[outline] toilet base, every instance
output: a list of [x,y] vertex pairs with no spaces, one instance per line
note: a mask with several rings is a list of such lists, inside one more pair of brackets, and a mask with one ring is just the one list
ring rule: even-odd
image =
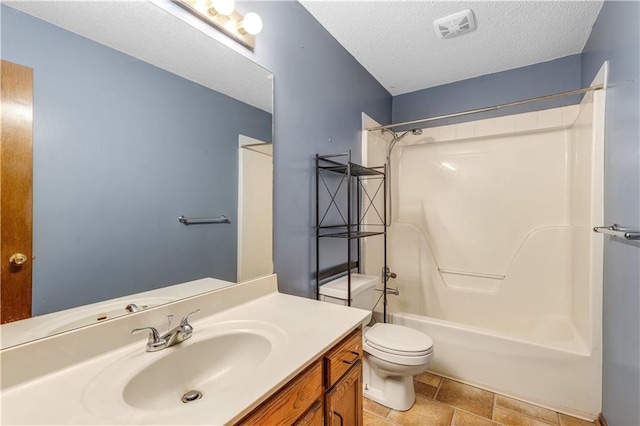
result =
[[405,411],[410,409],[413,405],[416,399],[412,375],[399,376],[383,375],[376,373],[370,364],[367,353],[365,353],[363,367],[363,393],[365,397],[389,408],[399,411]]

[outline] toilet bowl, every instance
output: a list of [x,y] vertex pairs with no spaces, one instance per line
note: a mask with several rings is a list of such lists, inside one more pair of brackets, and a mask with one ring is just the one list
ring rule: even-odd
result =
[[363,376],[364,396],[380,404],[398,411],[406,411],[415,403],[415,394],[413,376],[426,372],[433,357],[433,340],[425,334],[405,326],[379,323],[370,328],[366,328],[363,337],[364,362],[363,367]]
[[[363,340],[364,359],[363,366],[363,390],[364,396],[387,407],[400,411],[407,411],[415,403],[415,395],[413,377],[426,371],[433,357],[433,340],[423,333],[405,326],[385,323],[378,323],[370,327],[364,327]],[[380,281],[377,277],[358,274],[351,274],[351,306],[372,311],[375,304],[375,286]],[[331,303],[347,305],[347,278],[346,276],[322,285],[319,290],[321,300]]]

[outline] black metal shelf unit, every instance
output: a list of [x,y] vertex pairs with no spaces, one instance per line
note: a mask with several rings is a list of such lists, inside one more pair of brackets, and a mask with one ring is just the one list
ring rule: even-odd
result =
[[[361,238],[383,235],[384,243],[383,272],[387,267],[386,244],[386,220],[386,166],[367,167],[351,162],[351,150],[346,153],[329,155],[316,155],[316,189],[315,206],[316,224],[315,228],[316,246],[316,299],[320,298],[320,282],[347,272],[347,283],[348,305],[351,306],[351,273],[354,268],[361,273]],[[320,271],[320,241],[325,238],[347,239],[347,261],[341,265]],[[342,176],[335,190],[331,189],[325,178],[326,174],[333,175],[337,174]],[[328,215],[332,210],[343,223],[325,225],[325,221],[329,221]],[[330,201],[327,206],[321,206],[321,196],[322,186],[330,197]],[[386,321],[386,280],[383,278],[384,316]],[[339,192],[344,183],[346,187],[346,199],[338,200]],[[356,261],[352,260],[352,243],[357,240]],[[364,182],[375,180],[379,183],[368,190]],[[373,203],[382,196],[382,207],[378,207]],[[374,217],[375,221],[364,223],[368,212],[370,217]],[[347,211],[345,215],[341,207]]]

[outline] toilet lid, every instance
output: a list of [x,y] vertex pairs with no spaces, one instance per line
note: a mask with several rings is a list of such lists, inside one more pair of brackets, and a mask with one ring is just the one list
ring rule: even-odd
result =
[[377,323],[366,332],[364,338],[366,342],[377,349],[398,354],[417,355],[422,355],[432,351],[433,341],[428,335],[408,327],[394,324]]

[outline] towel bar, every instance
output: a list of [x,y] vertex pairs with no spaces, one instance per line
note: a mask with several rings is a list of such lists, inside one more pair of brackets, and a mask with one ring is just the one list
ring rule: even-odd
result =
[[185,225],[198,224],[221,223],[231,223],[228,217],[224,215],[219,216],[221,217],[205,218],[188,218],[184,216],[180,216],[178,219],[179,222]]
[[628,240],[640,240],[640,231],[632,231],[622,227],[616,224],[611,225],[613,226],[607,227],[594,227],[593,230],[594,232],[601,233],[614,236],[615,237],[619,237],[624,238]]

